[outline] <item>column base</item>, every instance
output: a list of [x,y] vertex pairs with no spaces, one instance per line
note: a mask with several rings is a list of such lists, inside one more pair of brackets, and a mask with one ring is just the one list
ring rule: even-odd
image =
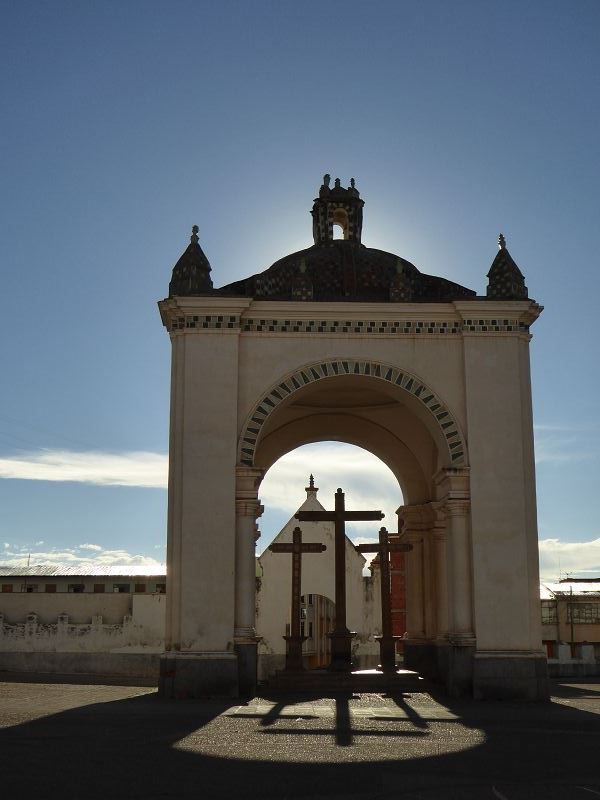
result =
[[239,696],[238,670],[238,658],[235,653],[226,652],[186,653],[170,652],[160,656],[159,696],[168,699],[188,699],[220,696],[235,697]]
[[248,641],[235,643],[234,648],[237,656],[238,690],[239,696],[244,697],[252,697],[256,694],[257,686],[257,641]]
[[344,631],[334,631],[327,635],[331,642],[331,662],[328,668],[330,671],[341,672],[350,672],[352,669],[352,638],[356,636],[356,632]]
[[285,671],[294,672],[299,672],[304,670],[303,661],[302,646],[307,637],[301,636],[284,636],[286,643],[286,658]]
[[396,665],[396,642],[402,640],[402,636],[374,636],[375,640],[378,641],[380,649],[380,665],[383,672],[395,672],[397,668]]
[[449,695],[453,697],[472,696],[473,676],[473,658],[475,651],[475,644],[459,644],[449,643],[447,639],[434,641],[405,640],[404,647],[404,662],[406,667],[416,671],[423,677],[435,683],[441,684]]
[[544,701],[549,699],[549,691],[547,661],[545,655],[535,652],[529,653],[488,651],[476,653],[473,662],[473,692],[475,699]]

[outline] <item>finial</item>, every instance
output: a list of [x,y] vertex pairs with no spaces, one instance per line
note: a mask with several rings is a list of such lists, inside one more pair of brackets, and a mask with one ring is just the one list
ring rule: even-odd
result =
[[199,229],[198,225],[193,225],[192,229],[191,242],[194,243],[198,243],[199,239],[198,235]]
[[355,179],[353,178],[351,178],[350,181],[351,188],[354,189],[355,187]]
[[311,474],[309,477],[309,486],[306,487],[305,490],[307,493],[311,493],[315,496],[318,489],[314,484],[314,476]]
[[341,188],[341,182],[339,178],[336,178],[335,181],[334,188],[338,189]]
[[329,188],[331,177],[329,174],[325,174],[323,177],[323,185]]
[[506,249],[506,240],[503,234],[501,232],[498,238],[498,245],[500,250]]

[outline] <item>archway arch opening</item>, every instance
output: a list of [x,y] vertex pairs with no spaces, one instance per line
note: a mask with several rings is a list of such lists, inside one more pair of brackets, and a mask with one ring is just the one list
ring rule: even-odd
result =
[[[325,552],[303,554],[301,565],[300,635],[306,637],[302,647],[304,669],[321,669],[327,666],[331,657],[328,635],[334,630],[336,588],[335,526],[332,521],[297,521],[294,516],[297,511],[333,510],[335,503],[335,492],[340,487],[345,493],[347,510],[381,510],[385,515],[383,521],[347,522],[345,547],[346,617],[349,629],[357,632],[353,644],[353,662],[357,668],[374,668],[381,662],[377,636],[381,635],[381,572],[373,554],[360,554],[354,545],[362,544],[377,545],[380,525],[384,524],[393,535],[397,532],[396,508],[404,501],[397,477],[379,458],[363,448],[337,441],[325,441],[299,446],[279,458],[267,471],[260,488],[260,498],[265,510],[260,521],[261,537],[258,542],[256,628],[259,639],[259,669],[261,677],[267,678],[283,667],[286,649],[284,637],[290,635],[292,619],[292,556],[290,552],[272,552],[268,547],[273,541],[279,546],[290,547],[295,526],[302,528],[302,541],[325,545]],[[406,629],[406,604],[404,600],[393,610],[394,635],[402,636]],[[399,584],[393,589],[396,603],[403,589],[404,562],[399,560],[393,581]]]
[[260,519],[261,537],[258,542],[258,552],[263,552],[306,500],[310,474],[314,476],[317,500],[328,510],[333,508],[335,491],[341,487],[346,494],[347,507],[351,509],[381,509],[386,515],[381,523],[371,522],[347,523],[347,533],[353,541],[376,540],[380,525],[384,525],[391,531],[397,530],[396,510],[404,501],[400,485],[392,470],[376,455],[364,448],[351,443],[326,440],[302,445],[287,452],[268,468],[261,483],[259,493],[264,510]]

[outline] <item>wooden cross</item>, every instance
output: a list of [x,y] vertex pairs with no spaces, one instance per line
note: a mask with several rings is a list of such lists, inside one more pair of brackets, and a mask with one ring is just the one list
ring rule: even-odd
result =
[[331,662],[330,669],[338,671],[347,671],[351,669],[351,641],[353,634],[348,630],[346,622],[346,574],[345,551],[346,544],[345,529],[345,521],[381,520],[385,515],[380,511],[345,511],[345,494],[339,487],[335,496],[335,508],[334,512],[322,511],[301,511],[296,514],[296,518],[301,521],[333,521],[335,525],[335,626],[334,631],[330,634],[331,644]]
[[391,612],[391,595],[389,558],[390,552],[406,552],[412,550],[412,545],[401,543],[389,543],[389,534],[384,526],[379,530],[379,543],[375,545],[361,544],[355,547],[360,553],[376,553],[379,557],[380,570],[382,625],[382,634],[379,638],[381,666],[383,671],[396,671],[395,654],[395,641],[401,637],[393,636]]
[[286,671],[299,671],[303,670],[302,657],[302,643],[306,637],[301,636],[300,627],[301,605],[301,562],[303,553],[319,553],[326,550],[326,546],[320,543],[302,543],[302,530],[297,526],[293,532],[293,543],[274,543],[269,546],[269,550],[273,552],[292,554],[291,635],[284,637],[287,643],[286,656]]

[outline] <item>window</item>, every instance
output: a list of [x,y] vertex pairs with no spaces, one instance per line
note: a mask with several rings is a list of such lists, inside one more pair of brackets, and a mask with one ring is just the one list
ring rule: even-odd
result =
[[5,593],[9,593],[13,591],[13,585],[11,584],[2,584],[2,592]]
[[165,593],[166,591],[166,584],[164,583],[156,583],[156,587],[155,591],[158,593]]
[[84,584],[78,583],[77,584],[73,583],[74,584],[68,584],[68,592],[73,593],[83,593],[84,591]]
[[32,584],[26,583],[28,584],[23,584],[21,590],[22,591],[26,593],[34,593],[38,591],[38,585],[36,584]]
[[55,584],[46,584],[45,587],[45,592],[48,593],[56,593],[57,589],[57,585]]
[[93,589],[94,593],[104,593],[105,591],[105,584],[101,583],[95,583]]
[[121,583],[117,584],[113,584],[113,592],[116,593],[129,593],[130,591],[130,584],[128,583]]
[[144,583],[136,583],[135,586],[135,592],[138,593],[145,593],[146,591],[146,584]]
[[558,621],[557,616],[557,610],[556,601],[551,600],[549,601],[542,601],[541,607],[542,619],[542,624],[557,624]]
[[575,624],[596,624],[600,623],[600,603],[571,603],[569,602],[567,606],[567,622],[570,623],[571,621]]

